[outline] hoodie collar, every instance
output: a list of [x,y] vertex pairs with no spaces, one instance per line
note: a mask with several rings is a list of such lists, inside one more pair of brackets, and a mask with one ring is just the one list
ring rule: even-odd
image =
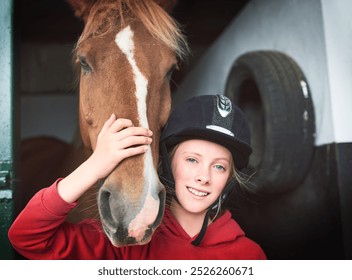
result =
[[[244,232],[236,222],[232,218],[230,211],[227,210],[222,216],[218,218],[208,226],[206,233],[199,246],[199,247],[212,246],[234,241],[238,238],[244,236]],[[194,240],[196,239],[197,235],[193,237],[190,237],[181,226],[169,209],[165,209],[165,216],[163,222],[159,229],[164,232],[167,236],[178,240],[178,242],[183,241],[190,244]]]

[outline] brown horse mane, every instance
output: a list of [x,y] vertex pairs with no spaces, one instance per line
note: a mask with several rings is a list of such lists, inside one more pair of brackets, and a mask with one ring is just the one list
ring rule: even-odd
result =
[[90,37],[94,37],[103,35],[113,30],[121,28],[134,20],[140,20],[145,27],[150,33],[154,37],[158,39],[169,48],[176,53],[177,57],[182,60],[189,52],[188,45],[179,25],[165,10],[152,0],[108,0],[98,5],[94,5],[90,13],[94,13],[94,21],[92,17],[88,17],[84,30],[77,43],[77,46],[83,41]]

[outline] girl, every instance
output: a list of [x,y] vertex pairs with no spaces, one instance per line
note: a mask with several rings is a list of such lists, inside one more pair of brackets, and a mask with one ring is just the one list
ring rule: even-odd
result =
[[80,196],[100,179],[106,177],[123,159],[145,152],[151,142],[152,132],[142,127],[134,127],[129,119],[117,119],[113,114],[103,127],[99,135],[96,148],[90,158],[65,178],[57,180],[53,185],[38,192],[31,200],[12,225],[9,231],[9,237],[15,249],[26,258],[33,259],[265,259],[266,257],[259,245],[247,238],[237,223],[232,219],[229,211],[221,209],[222,203],[240,180],[238,171],[246,166],[251,152],[249,126],[242,112],[226,96],[205,95],[192,98],[174,110],[161,136],[160,149],[161,154],[160,179],[167,186],[169,198],[162,224],[156,231],[148,244],[115,248],[104,234],[98,221],[86,220],[78,224],[69,224],[65,220],[69,212],[75,205]]

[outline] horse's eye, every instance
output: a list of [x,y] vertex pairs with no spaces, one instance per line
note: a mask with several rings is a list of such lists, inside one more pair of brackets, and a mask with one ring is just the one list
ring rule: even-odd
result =
[[173,73],[177,68],[177,65],[175,64],[173,65],[172,66],[169,70],[166,75],[166,78],[170,80]]
[[78,59],[81,66],[81,68],[83,72],[83,74],[87,74],[91,72],[92,72],[92,70],[85,57],[79,56]]

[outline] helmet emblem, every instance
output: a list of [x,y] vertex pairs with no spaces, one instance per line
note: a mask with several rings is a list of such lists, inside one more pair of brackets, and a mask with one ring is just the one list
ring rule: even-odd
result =
[[229,98],[223,95],[218,95],[218,99],[217,106],[219,112],[222,117],[226,117],[232,110],[232,104]]

